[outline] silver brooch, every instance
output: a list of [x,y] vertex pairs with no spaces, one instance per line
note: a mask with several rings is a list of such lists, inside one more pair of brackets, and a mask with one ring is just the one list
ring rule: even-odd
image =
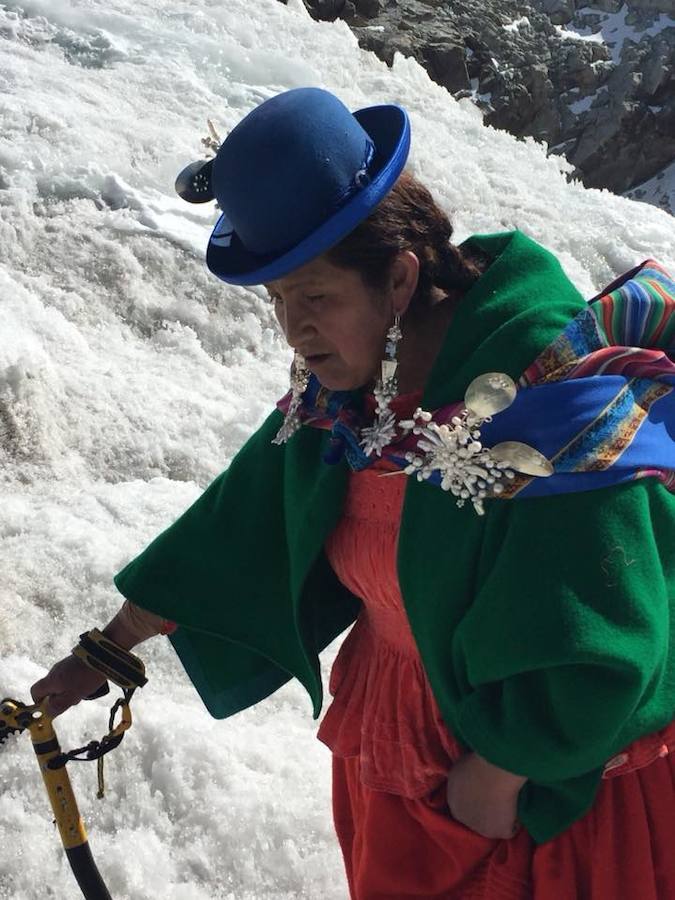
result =
[[404,470],[406,474],[415,476],[418,481],[426,480],[436,473],[440,476],[442,489],[451,492],[457,499],[457,506],[462,507],[469,499],[480,516],[484,514],[483,501],[490,496],[497,496],[504,491],[503,479],[513,479],[516,472],[539,477],[547,477],[554,473],[550,461],[530,445],[515,441],[502,442],[491,448],[482,447],[480,427],[513,403],[517,394],[515,382],[505,373],[485,373],[472,381],[465,394],[463,411],[448,423],[440,425],[433,421],[430,413],[418,407],[412,419],[399,422],[399,427],[408,433],[419,435],[416,451],[404,454],[408,465]]

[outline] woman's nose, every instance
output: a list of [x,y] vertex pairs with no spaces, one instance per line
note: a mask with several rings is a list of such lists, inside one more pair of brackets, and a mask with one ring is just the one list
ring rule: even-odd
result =
[[288,303],[284,309],[283,319],[281,323],[287,341],[291,346],[296,347],[305,345],[309,341],[317,331],[310,318],[305,311]]

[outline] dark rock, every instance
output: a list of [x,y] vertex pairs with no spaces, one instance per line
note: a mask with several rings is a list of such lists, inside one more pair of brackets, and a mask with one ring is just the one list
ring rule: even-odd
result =
[[624,4],[624,0],[594,0],[593,7],[602,11],[612,13],[618,12]]
[[564,25],[570,22],[574,16],[575,10],[575,5],[574,0],[543,0],[543,9],[549,16],[553,24]]
[[647,98],[658,93],[670,83],[672,85],[675,68],[673,57],[673,47],[663,38],[654,42],[652,46],[652,52],[645,58],[642,71],[641,95]]
[[343,13],[346,0],[305,0],[306,5],[311,15],[315,18],[328,21],[334,21]]
[[[673,15],[673,0],[594,0],[591,12],[583,0],[303,0],[313,18],[331,20],[340,17],[349,22],[361,45],[391,65],[396,52],[415,58],[437,82],[459,97],[471,96],[484,113],[486,123],[507,130],[519,137],[530,136],[548,143],[552,153],[564,153],[576,168],[575,173],[586,185],[624,191],[655,176],[675,158],[675,28],[663,29],[657,36],[643,33],[639,41],[626,39],[621,49],[596,41],[575,39],[574,33],[599,32],[607,17],[625,6],[635,29],[647,31],[660,14]],[[383,27],[373,31],[371,24]]]
[[470,87],[470,83],[466,65],[464,45],[460,43],[440,42],[426,45],[422,48],[422,54],[426,67],[434,81],[442,85],[452,92],[461,91]]
[[385,6],[383,0],[357,0],[356,5],[356,11],[357,15],[367,18],[373,18],[379,15]]
[[652,132],[654,128],[653,115],[638,105],[625,104],[621,110],[620,128],[611,105],[600,111],[593,133],[583,137],[569,159],[585,172],[584,183],[591,187],[604,187],[617,192],[623,192],[647,180],[672,161],[675,150],[675,115],[670,118],[670,139],[667,132],[661,135],[661,149],[655,157],[653,149],[648,144],[638,145],[632,136]]

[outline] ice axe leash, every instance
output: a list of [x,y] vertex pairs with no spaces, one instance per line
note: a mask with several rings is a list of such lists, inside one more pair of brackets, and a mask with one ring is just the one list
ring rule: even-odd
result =
[[[122,688],[123,697],[117,700],[111,709],[107,734],[99,741],[94,740],[85,746],[65,753],[61,749],[51,718],[46,711],[47,698],[36,704],[25,704],[7,697],[0,702],[0,745],[12,733],[29,732],[34,750],[66,855],[85,900],[112,900],[91,853],[84,824],[78,808],[66,766],[68,762],[97,760],[99,789],[97,796],[101,798],[104,792],[103,757],[120,744],[125,732],[132,724],[130,702],[135,689],[147,683],[143,662],[133,654],[120,647],[96,629],[80,636],[80,643],[72,650],[86,665],[100,672],[110,681]],[[95,699],[108,693],[109,689],[107,682],[87,699]],[[121,710],[120,721],[115,725],[117,710]]]

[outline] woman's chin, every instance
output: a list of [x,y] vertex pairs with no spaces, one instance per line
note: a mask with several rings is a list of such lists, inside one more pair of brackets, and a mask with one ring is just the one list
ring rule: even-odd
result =
[[349,384],[333,382],[332,383],[328,383],[322,379],[319,379],[321,386],[330,391],[337,392],[342,392],[356,390],[362,386],[360,385],[349,383]]
[[307,362],[309,370],[313,373],[323,387],[331,391],[345,391],[354,390],[360,387],[363,383],[352,373],[341,371],[337,371],[337,366],[331,365],[332,360],[328,359],[324,361],[315,363],[309,360]]
[[352,375],[331,373],[325,370],[320,370],[318,366],[316,371],[312,370],[322,387],[330,391],[354,391],[359,389],[368,383],[369,379],[358,378]]

